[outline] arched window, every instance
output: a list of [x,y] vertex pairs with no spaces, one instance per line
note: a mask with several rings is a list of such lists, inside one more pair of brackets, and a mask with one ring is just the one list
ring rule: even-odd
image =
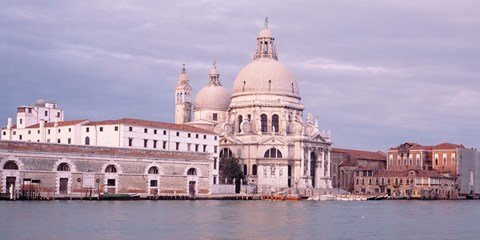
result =
[[12,170],[17,170],[19,169],[17,164],[13,161],[9,161],[7,162],[6,162],[3,168],[3,169]]
[[238,115],[238,131],[240,134],[241,130],[241,124],[243,121],[243,116],[242,115]]
[[228,148],[223,148],[220,152],[220,158],[226,159],[227,158],[233,157],[233,155],[232,151]]
[[279,150],[275,148],[270,148],[272,149],[267,150],[264,155],[264,158],[282,158],[282,154]]
[[243,169],[244,176],[245,175],[247,175],[247,164],[244,164]]
[[258,165],[254,164],[252,166],[252,175],[257,175],[257,166]]
[[159,174],[159,171],[157,167],[153,166],[149,168],[148,173],[149,174]]
[[117,173],[117,169],[115,165],[108,165],[105,170],[105,172],[112,173]]
[[266,114],[262,114],[261,117],[261,132],[265,132],[264,133],[268,131],[267,124],[267,116]]
[[274,114],[272,117],[272,127],[275,132],[279,132],[279,118],[277,114]]
[[70,171],[70,168],[68,164],[66,163],[62,163],[58,165],[57,170],[58,171],[68,171],[66,172]]
[[85,145],[90,145],[90,138],[87,136],[85,139]]
[[195,168],[191,168],[187,171],[187,175],[196,176],[197,174],[197,170]]

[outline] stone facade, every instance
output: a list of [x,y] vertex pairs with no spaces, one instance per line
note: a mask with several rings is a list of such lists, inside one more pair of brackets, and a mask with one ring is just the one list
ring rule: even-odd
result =
[[[208,85],[201,90],[195,99],[194,108],[194,120],[188,124],[210,130],[220,135],[219,142],[221,150],[220,157],[228,157],[233,156],[239,158],[242,163],[247,184],[257,187],[259,192],[265,190],[278,191],[285,188],[332,188],[332,181],[330,173],[331,163],[330,159],[331,141],[331,133],[319,130],[318,120],[311,114],[304,115],[304,110],[297,81],[287,67],[279,61],[274,38],[267,23],[257,36],[256,50],[252,61],[241,70],[234,81],[231,95],[227,94],[225,89],[221,86],[215,62],[212,68]],[[179,80],[178,88],[183,87]]]
[[13,191],[27,191],[32,188],[45,194],[56,195],[84,195],[90,192],[94,193],[134,193],[142,196],[165,195],[204,195],[211,194],[212,184],[212,161],[207,153],[178,152],[128,149],[122,148],[116,148],[35,143],[8,141],[0,141],[0,185],[1,193],[9,193],[13,188]]

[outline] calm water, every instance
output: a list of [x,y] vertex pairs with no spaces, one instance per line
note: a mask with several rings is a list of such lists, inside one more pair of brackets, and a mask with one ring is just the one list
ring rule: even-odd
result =
[[407,201],[323,202],[304,201],[299,202],[243,201],[120,201],[116,202],[96,201],[4,202],[0,202],[0,239],[480,239],[480,201]]

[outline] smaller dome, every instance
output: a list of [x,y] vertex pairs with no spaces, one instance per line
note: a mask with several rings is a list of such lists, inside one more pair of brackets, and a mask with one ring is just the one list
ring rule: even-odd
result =
[[263,28],[258,35],[257,39],[258,38],[273,38],[273,36],[270,30],[268,29],[270,28]]
[[227,89],[219,85],[209,84],[201,89],[195,96],[194,107],[194,111],[216,110],[217,111],[226,111],[230,105],[231,96]]

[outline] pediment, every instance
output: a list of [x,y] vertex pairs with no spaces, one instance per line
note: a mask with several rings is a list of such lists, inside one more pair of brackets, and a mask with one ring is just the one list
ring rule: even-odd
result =
[[324,139],[319,132],[317,133],[312,136],[308,138],[308,141],[313,142],[317,142],[326,143],[325,137]]
[[286,143],[285,141],[277,137],[273,136],[270,137],[259,142],[259,144],[264,145],[285,145]]
[[239,144],[243,144],[243,142],[236,138],[232,136],[228,136],[224,137],[221,137],[219,140],[219,144],[222,145]]

